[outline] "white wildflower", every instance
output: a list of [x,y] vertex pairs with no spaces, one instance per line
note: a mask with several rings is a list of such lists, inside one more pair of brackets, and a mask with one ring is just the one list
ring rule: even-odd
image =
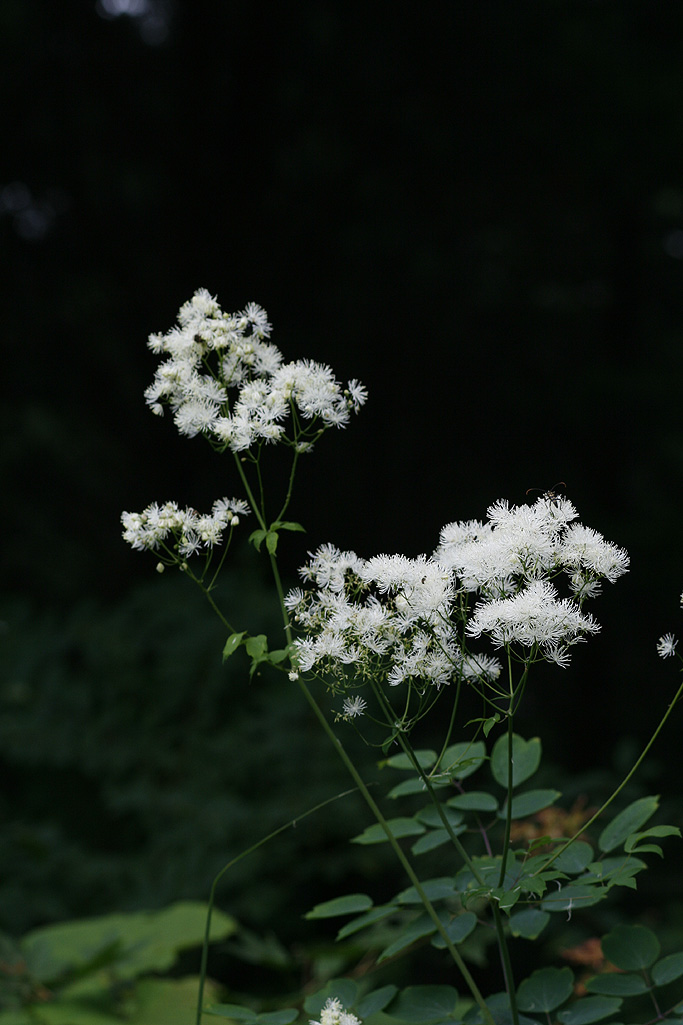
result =
[[[256,444],[286,440],[300,451],[309,450],[318,434],[327,427],[346,425],[351,410],[358,412],[368,395],[359,381],[351,380],[345,392],[328,367],[313,361],[301,361],[284,365],[281,353],[269,340],[272,328],[265,311],[257,303],[249,303],[242,312],[229,314],[222,311],[216,299],[206,289],[200,289],[180,309],[177,322],[167,333],[150,335],[148,345],[155,354],[167,357],[157,370],[153,382],[145,391],[146,401],[155,414],[162,414],[165,405],[170,406],[180,434],[191,437],[201,434],[218,441],[238,454]],[[293,438],[286,438],[284,422],[293,404],[305,420],[321,419],[311,440],[311,428],[298,422]]]
[[360,408],[367,400],[368,395],[367,390],[359,381],[353,379],[348,382],[348,387],[345,392],[355,412],[358,412]]
[[309,1020],[309,1025],[362,1025],[362,1022],[354,1014],[345,1011],[340,1001],[336,998],[329,998],[322,1009],[319,1021]]
[[572,524],[567,530],[560,545],[560,558],[564,566],[570,569],[587,570],[612,582],[628,571],[629,557],[625,551],[606,541],[599,532],[579,524]]
[[579,516],[571,502],[563,498],[549,499],[542,497],[532,505],[511,506],[505,501],[496,502],[488,510],[488,522],[473,521],[450,524],[443,528],[434,558],[454,573],[459,587],[466,591],[478,591],[488,598],[501,599],[514,594],[532,581],[546,579],[561,572],[570,576],[570,586],[577,599],[583,600],[599,593],[599,581],[603,579],[613,582],[628,569],[629,559],[625,551],[608,542],[596,531],[571,522]]
[[154,502],[141,513],[122,512],[123,538],[136,550],[155,550],[169,539],[181,556],[186,557],[203,548],[212,548],[222,542],[222,534],[225,529],[238,523],[237,512],[245,516],[249,511],[248,506],[241,500],[222,498],[213,503],[212,513],[200,516],[195,510],[188,508],[181,510],[176,502],[168,502],[161,506]]
[[484,634],[489,635],[496,647],[511,644],[520,644],[527,647],[538,645],[547,656],[558,662],[560,650],[582,639],[584,634],[595,634],[600,628],[590,615],[582,612],[578,604],[571,599],[559,599],[555,588],[548,581],[532,581],[523,590],[508,598],[477,603],[473,616],[466,628],[468,636],[478,637]]
[[659,638],[657,645],[657,652],[660,657],[665,658],[674,655],[677,644],[677,639],[672,633],[668,633]]
[[346,718],[353,718],[361,716],[364,712],[367,706],[367,702],[360,696],[355,696],[353,697],[345,697],[343,704],[343,716]]

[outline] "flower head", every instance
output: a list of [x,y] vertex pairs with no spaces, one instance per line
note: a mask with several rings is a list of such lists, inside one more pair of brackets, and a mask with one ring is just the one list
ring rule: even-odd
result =
[[659,638],[657,645],[657,652],[660,657],[665,658],[674,655],[677,644],[677,639],[672,633],[668,633]]
[[321,1012],[321,1016],[319,1021],[310,1020],[310,1025],[362,1025],[362,1022],[353,1014],[344,1010],[340,1001],[336,998],[328,998]]
[[526,588],[530,582],[565,574],[569,579],[570,590],[580,603],[599,592],[602,579],[613,582],[628,570],[629,560],[627,553],[604,539],[597,531],[573,522],[579,515],[571,502],[563,498],[550,500],[542,496],[532,505],[510,506],[501,500],[488,508],[488,522],[473,521],[448,524],[441,532],[441,542],[433,557],[454,572],[461,590],[479,593],[490,599],[504,598]]
[[349,719],[361,716],[364,712],[367,706],[367,702],[360,696],[356,696],[352,697],[345,697],[343,704],[343,717]]
[[243,500],[220,498],[214,503],[211,513],[201,515],[191,508],[182,509],[174,502],[167,502],[161,506],[154,502],[141,513],[122,512],[123,538],[136,550],[156,550],[162,547],[169,548],[165,543],[169,538],[171,544],[181,557],[186,557],[202,549],[210,549],[221,543],[224,531],[239,524],[239,515],[247,515],[250,509]]
[[497,647],[508,644],[518,644],[528,647],[536,645],[552,660],[562,665],[567,665],[566,647],[583,639],[584,635],[597,633],[600,628],[590,615],[582,612],[577,603],[571,599],[559,599],[555,588],[548,581],[531,581],[526,588],[507,598],[481,602],[475,607],[474,614],[466,629],[467,635],[477,637],[487,633]]
[[[201,434],[214,443],[238,453],[260,444],[286,440],[300,451],[308,451],[322,428],[346,426],[352,411],[357,412],[367,399],[365,387],[353,379],[344,390],[329,367],[309,360],[284,364],[281,352],[269,341],[272,327],[263,308],[250,302],[243,311],[229,314],[222,311],[216,299],[202,288],[179,311],[177,324],[164,335],[152,334],[148,345],[155,354],[166,357],[156,372],[153,382],[144,393],[152,412],[162,415],[167,405],[181,434],[191,437]],[[287,438],[284,422],[293,408],[298,412],[292,438]]]

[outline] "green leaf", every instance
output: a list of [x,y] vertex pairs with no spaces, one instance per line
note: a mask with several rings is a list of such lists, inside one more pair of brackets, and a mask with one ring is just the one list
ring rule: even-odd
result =
[[[452,877],[441,877],[427,880],[421,883],[423,889],[430,901],[436,901],[442,899],[451,898],[455,896],[457,891]],[[391,901],[402,904],[422,904],[422,899],[415,887],[411,886],[398,894]]]
[[475,772],[485,760],[486,752],[485,744],[481,741],[475,742],[460,742],[449,746],[445,751],[440,763],[441,770],[455,780],[463,780]]
[[271,531],[285,530],[299,532],[306,532],[304,527],[299,523],[291,521],[284,521],[276,520],[270,527]]
[[222,654],[222,659],[224,663],[241,645],[246,634],[246,630],[238,633],[236,632],[232,633],[228,638],[225,644]]
[[[409,770],[414,770],[414,766],[411,760],[407,754],[402,753],[388,758],[383,764],[394,769]],[[421,749],[414,752],[417,761],[421,768],[428,769],[436,762],[437,756],[436,752],[428,749]],[[421,780],[420,782],[421,789],[424,786]]]
[[633,802],[613,819],[602,831],[598,839],[599,849],[604,852],[608,852],[619,846],[649,818],[657,810],[659,802],[658,796],[649,796]]
[[392,905],[376,907],[348,923],[338,931],[336,939],[340,940],[397,913],[399,909]]
[[389,984],[366,995],[359,1002],[356,1009],[358,1014],[362,1020],[384,1009],[394,997],[399,990],[394,984]]
[[520,1009],[527,1012],[544,1013],[552,1012],[567,1000],[572,995],[574,979],[573,973],[569,967],[560,968],[546,967],[533,972],[530,977],[522,981],[518,989],[518,1004]]
[[269,529],[265,537],[267,550],[271,555],[275,555],[277,547],[279,537],[277,533]]
[[484,720],[482,729],[485,737],[488,737],[492,729],[496,725],[501,721],[501,717],[499,713],[495,713],[493,716],[488,718]]
[[[416,856],[433,850],[450,842],[451,838],[447,830],[443,829],[430,830],[412,845],[411,852]],[[465,831],[466,827],[462,826],[453,831],[456,835]]]
[[494,795],[481,791],[473,791],[468,793],[462,794],[448,799],[447,804],[451,807],[466,811],[495,812],[498,807],[498,802]]
[[349,914],[355,914],[369,910],[373,905],[372,899],[364,894],[349,894],[318,904],[305,915],[305,919],[317,919],[326,918]]
[[646,862],[631,855],[622,854],[590,863],[587,867],[587,871],[578,881],[587,883],[595,881],[606,882],[612,885],[616,884],[623,885],[626,878],[637,874],[647,868]]
[[398,1019],[402,1022],[413,1023],[417,1025],[433,1025],[451,1017],[455,1010],[458,1000],[458,993],[453,987],[441,985],[420,985],[408,987],[401,992],[397,1000],[391,1005],[390,1012],[391,1017]]
[[586,1025],[603,1019],[615,1013],[621,1006],[622,1000],[618,998],[602,996],[580,998],[568,1008],[558,1014],[559,1020],[565,1025]]
[[537,938],[550,920],[550,915],[546,912],[536,909],[531,908],[519,912],[515,912],[510,918],[510,928],[513,936],[518,936],[532,940]]
[[655,844],[641,844],[637,846],[634,846],[628,843],[632,839],[631,836],[625,845],[625,849],[633,852],[634,853],[654,853],[664,858],[664,853],[661,847]]
[[[512,819],[519,819],[527,817],[534,814],[543,809],[552,805],[561,795],[559,791],[551,789],[540,789],[529,791],[520,795],[515,796],[512,801]],[[500,813],[502,818],[505,814],[505,809],[502,809]]]
[[[446,828],[444,824],[438,809],[432,803],[418,811],[414,817],[425,825],[434,828]],[[463,819],[463,814],[458,810],[442,805],[442,812],[447,823],[454,829],[462,823]]]
[[267,652],[267,639],[266,635],[262,634],[260,635],[250,636],[245,643],[245,647],[248,655],[252,658],[260,658]]
[[[528,741],[513,733],[512,752],[513,772],[512,770],[513,787],[517,787],[533,775],[539,767],[542,751],[540,738],[536,737]],[[503,735],[495,742],[491,755],[491,771],[494,779],[506,789],[508,785],[508,735]]]
[[[171,968],[181,950],[201,945],[206,922],[207,906],[202,902],[184,901],[155,912],[118,913],[46,926],[33,930],[22,939],[21,946],[27,960],[41,964],[38,981],[47,984],[67,972],[76,970],[81,976],[91,970],[102,970],[97,954],[102,951],[112,951],[116,974],[120,979],[132,979],[146,972],[163,972]],[[222,939],[235,931],[236,925],[233,919],[215,909],[211,924],[211,939]]]
[[[471,912],[463,912],[455,917],[446,925],[445,930],[451,942],[457,944],[461,942],[465,939],[473,932],[477,925],[477,916]],[[431,941],[431,945],[437,949],[446,949],[446,944],[442,936],[437,933]]]
[[660,986],[668,984],[683,975],[683,952],[679,952],[668,955],[652,966],[651,975],[653,981],[656,986]]
[[[496,993],[485,999],[485,1003],[497,1025],[512,1025],[513,1020],[508,993]],[[481,1010],[473,1005],[464,1017],[460,1016],[456,1021],[462,1020],[469,1025],[483,1025],[484,1020]],[[538,1025],[538,1021],[518,1012],[519,1025]]]
[[517,885],[514,889],[508,890],[498,890],[494,891],[498,900],[499,908],[503,911],[508,912],[515,905],[522,895],[521,887]]
[[677,827],[663,825],[652,827],[645,831],[633,834],[628,837],[623,847],[627,853],[634,852],[655,852],[662,856],[664,855],[661,849],[658,845],[641,845],[641,840],[652,837],[664,837],[674,835],[681,836],[681,831]]
[[606,888],[597,885],[593,886],[578,883],[565,886],[555,892],[551,889],[543,900],[541,906],[543,910],[551,912],[564,912],[568,914],[572,911],[579,910],[594,905],[606,897]]
[[576,840],[555,859],[553,866],[560,871],[570,874],[577,874],[582,871],[592,862],[593,856],[591,845],[584,841]]
[[382,950],[377,959],[378,964],[410,946],[418,940],[426,937],[436,932],[436,927],[431,917],[426,914],[422,914],[403,929],[399,938]]
[[637,974],[607,972],[590,978],[586,983],[586,988],[589,992],[603,995],[624,997],[648,992],[648,986],[644,978]]
[[602,948],[604,956],[618,968],[627,971],[638,971],[649,968],[657,959],[661,950],[659,941],[654,933],[649,929],[640,925],[619,925],[602,939]]
[[261,544],[269,532],[263,529],[257,529],[252,532],[247,541],[255,546],[256,550],[260,552]]
[[[388,820],[388,824],[395,838],[419,835],[425,832],[425,827],[413,818],[400,817]],[[387,836],[381,824],[375,823],[364,830],[362,834],[352,838],[351,842],[366,845],[388,842]]]
[[[390,791],[387,796],[393,799],[418,793],[424,795],[425,789],[423,780],[417,776],[412,777],[412,778],[405,780]],[[431,784],[434,789],[445,786],[450,786],[450,779],[434,779]]]

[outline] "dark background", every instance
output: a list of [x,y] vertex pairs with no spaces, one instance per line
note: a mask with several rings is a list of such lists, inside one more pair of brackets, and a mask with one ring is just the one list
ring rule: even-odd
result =
[[[238,835],[254,839],[279,820],[299,762],[283,749],[267,770],[258,753],[268,734],[268,699],[236,688],[225,698],[220,629],[209,637],[193,598],[120,540],[119,514],[170,497],[202,509],[220,495],[240,493],[229,462],[221,465],[201,440],[179,439],[170,421],[150,416],[142,397],[157,362],[144,345],[149,332],[169,329],[181,304],[203,285],[230,311],[255,300],[266,308],[286,359],[310,357],[368,385],[370,403],[345,431],[328,435],[303,467],[291,515],[308,527],[282,554],[290,579],[308,548],[328,540],[363,554],[432,552],[445,522],[483,517],[490,502],[563,481],[583,520],[631,552],[632,572],[594,604],[604,633],[576,653],[571,669],[541,673],[528,698],[525,732],[540,731],[568,773],[615,765],[628,745],[645,742],[677,685],[673,665],[656,659],[655,640],[680,624],[681,535],[683,268],[683,7],[621,2],[472,3],[224,2],[220,0],[5,0],[0,9],[3,140],[0,177],[4,358],[1,452],[6,653],[0,722],[6,795],[0,805],[10,836],[4,895],[16,895],[3,926],[18,929],[47,918],[202,894],[225,853],[224,808],[211,820],[210,801],[226,800],[239,729],[239,759],[256,759],[235,787],[246,823],[255,799],[259,820]],[[665,767],[678,757],[683,730],[679,715],[649,765],[658,789],[677,789]],[[268,595],[235,573],[228,597],[260,616]],[[200,660],[209,691],[177,669]],[[305,710],[288,729],[309,736]],[[158,865],[180,859],[161,887]],[[270,806],[264,796],[275,777],[282,783]],[[262,733],[250,735],[258,702]]]

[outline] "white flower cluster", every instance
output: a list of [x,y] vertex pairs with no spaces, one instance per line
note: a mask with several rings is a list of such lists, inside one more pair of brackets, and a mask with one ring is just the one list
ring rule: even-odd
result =
[[579,514],[568,499],[542,497],[532,505],[511,506],[505,501],[498,501],[487,510],[488,522],[473,521],[449,524],[443,528],[439,545],[433,557],[453,570],[464,590],[480,593],[489,598],[503,598],[516,593],[533,580],[547,579],[561,573],[568,574],[570,590],[578,600],[597,595],[602,578],[612,583],[627,571],[630,559],[625,551],[606,541],[597,531],[572,522]]
[[154,502],[141,513],[122,512],[123,538],[136,550],[156,550],[171,536],[174,550],[180,556],[185,558],[204,548],[209,549],[221,543],[224,530],[238,526],[240,516],[249,514],[248,504],[241,500],[222,498],[215,501],[210,514],[199,514],[192,508],[180,509],[175,501],[160,505]]
[[[295,642],[295,659],[300,672],[315,671],[321,675],[330,674],[344,680],[347,666],[353,666],[355,675],[365,678],[383,675],[391,686],[409,679],[439,685],[449,683],[457,672],[466,678],[485,677],[492,680],[500,674],[500,664],[494,659],[468,656],[462,651],[451,615],[455,592],[449,571],[433,559],[381,555],[365,561],[352,552],[342,552],[331,545],[323,545],[300,571],[304,580],[314,585],[314,589],[294,589],[285,599],[286,606],[305,636]],[[344,709],[349,714],[358,714],[354,707]]]
[[475,606],[474,615],[465,629],[468,636],[479,637],[483,634],[488,635],[496,647],[516,643],[530,648],[537,644],[547,658],[563,666],[569,663],[568,646],[584,638],[586,634],[599,633],[599,626],[590,614],[583,613],[575,599],[558,599],[557,590],[549,582],[542,580],[532,580],[522,590],[508,598],[481,602]]
[[[501,501],[489,508],[487,522],[450,523],[441,533],[441,542],[433,556],[414,559],[384,555],[366,561],[328,545],[321,547],[300,572],[313,589],[296,589],[289,594],[285,603],[304,636],[295,643],[298,669],[345,678],[346,666],[353,665],[356,677],[384,676],[392,686],[409,679],[442,685],[459,676],[465,679],[496,680],[501,668],[497,659],[465,652],[465,638],[487,636],[496,647],[515,645],[534,650],[563,666],[568,663],[567,648],[600,629],[596,621],[580,607],[585,599],[598,593],[602,579],[612,582],[628,571],[629,556],[592,529],[571,522],[579,515],[569,500],[543,497],[531,506],[512,507]],[[567,578],[571,597],[561,598],[551,580],[563,575]],[[480,596],[467,623],[467,594]]]
[[[542,497],[532,505],[512,506],[501,500],[488,509],[488,522],[452,523],[443,528],[435,558],[452,570],[463,590],[480,594],[481,598],[466,629],[468,636],[488,635],[497,647],[514,642],[526,647],[538,646],[546,657],[564,666],[569,660],[567,647],[600,630],[593,617],[581,610],[582,601],[599,593],[602,579],[613,582],[628,571],[629,559],[625,551],[608,542],[595,530],[573,522],[579,514],[568,499]],[[572,598],[560,599],[550,579],[567,575]]]
[[362,1025],[362,1021],[353,1014],[345,1011],[340,1001],[336,998],[328,998],[321,1012],[321,1016],[319,1021],[309,1020],[311,1025]]
[[308,451],[320,430],[330,426],[342,427],[348,422],[351,411],[357,411],[366,402],[367,392],[359,382],[352,380],[344,391],[328,366],[305,360],[285,364],[279,350],[270,342],[271,326],[263,309],[252,302],[241,312],[230,314],[224,312],[207,290],[201,288],[179,311],[177,325],[164,335],[152,334],[148,343],[153,352],[168,356],[156,371],[154,382],[144,391],[147,402],[155,414],[162,414],[164,405],[170,405],[178,431],[185,436],[205,435],[216,444],[229,447],[233,452],[245,451],[254,444],[285,439],[284,421],[293,407],[313,431],[307,434],[297,417],[296,444],[301,451]]

